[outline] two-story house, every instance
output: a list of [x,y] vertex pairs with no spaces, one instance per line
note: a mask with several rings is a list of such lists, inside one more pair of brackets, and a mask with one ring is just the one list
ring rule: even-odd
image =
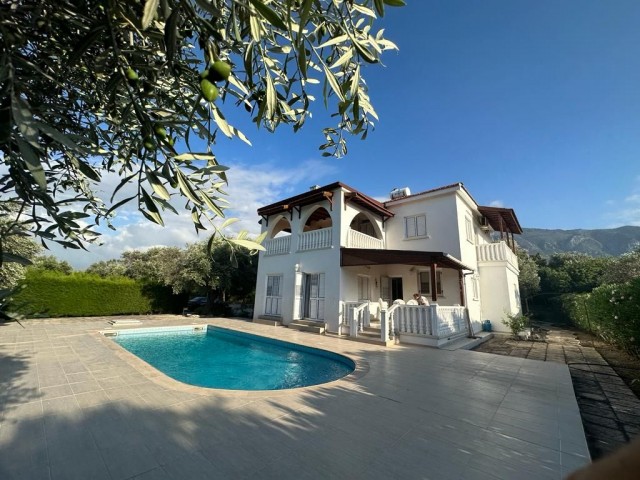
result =
[[[309,191],[260,208],[262,231],[267,233],[259,260],[253,321],[275,321],[294,328],[324,330],[341,335],[359,336],[372,334],[384,341],[394,338],[404,342],[439,346],[461,336],[480,331],[484,321],[489,320],[495,330],[507,330],[502,321],[506,314],[520,312],[518,266],[513,235],[523,233],[513,209],[479,206],[461,183],[454,184],[414,194],[405,189],[394,189],[388,201],[380,202],[345,184],[338,182],[321,187],[315,185]],[[420,305],[414,299],[415,292],[420,294],[428,305]]]

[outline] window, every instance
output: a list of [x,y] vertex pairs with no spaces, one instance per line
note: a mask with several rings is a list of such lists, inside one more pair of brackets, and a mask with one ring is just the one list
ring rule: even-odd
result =
[[478,279],[477,275],[473,275],[472,278],[472,291],[474,301],[479,299],[479,292]]
[[[421,294],[431,295],[431,271],[423,271],[419,273],[419,289]],[[442,286],[442,271],[436,269],[436,291],[437,295],[441,296],[443,295]]]
[[473,226],[471,218],[467,217],[465,217],[466,237],[467,241],[471,242],[469,243],[474,243]]
[[405,238],[415,238],[424,237],[427,235],[426,218],[425,214],[410,216],[404,218],[405,222]]
[[267,278],[266,299],[265,306],[265,315],[281,316],[281,301],[282,293],[281,295],[282,275],[268,275]]
[[369,276],[358,276],[358,301],[370,300],[369,280]]

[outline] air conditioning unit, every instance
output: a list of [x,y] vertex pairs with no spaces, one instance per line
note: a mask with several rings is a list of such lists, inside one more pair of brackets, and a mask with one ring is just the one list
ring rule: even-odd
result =
[[491,228],[491,227],[487,218],[488,217],[482,216],[481,216],[479,220],[479,222],[481,230],[485,231],[489,231]]
[[394,200],[406,197],[410,195],[410,190],[407,186],[403,188],[395,188],[390,192],[390,196],[391,200]]

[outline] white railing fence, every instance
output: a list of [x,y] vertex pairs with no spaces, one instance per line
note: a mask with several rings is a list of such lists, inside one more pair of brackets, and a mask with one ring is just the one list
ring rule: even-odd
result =
[[401,335],[406,334],[427,336],[439,338],[445,338],[460,334],[466,333],[465,311],[465,307],[457,306],[447,306],[431,305],[427,306],[413,305],[394,305],[386,311],[390,332]]
[[298,250],[301,251],[311,250],[331,247],[332,243],[332,228],[322,228],[324,229],[313,230],[299,234],[298,241]]
[[496,243],[476,245],[478,261],[490,262],[491,261],[506,261],[514,265],[518,265],[517,257],[504,241],[500,241]]
[[348,316],[347,320],[350,328],[349,331],[349,335],[353,337],[357,337],[359,332],[362,332],[365,326],[369,326],[370,318],[370,310],[369,301],[362,303],[346,302],[345,306]]
[[438,320],[438,328],[437,333],[439,338],[447,337],[466,332],[467,326],[465,316],[465,307],[452,307],[438,306],[437,310]]
[[265,255],[277,255],[286,254],[290,253],[291,239],[291,235],[286,235],[288,236],[279,237],[267,240],[264,241],[263,245],[265,248]]
[[377,249],[384,249],[384,242],[377,238],[371,236],[349,228],[347,238],[347,247],[352,248]]

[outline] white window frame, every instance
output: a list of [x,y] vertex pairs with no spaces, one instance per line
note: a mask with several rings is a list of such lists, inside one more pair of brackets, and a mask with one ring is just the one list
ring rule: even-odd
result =
[[[418,272],[418,289],[422,295],[432,295],[431,290],[431,269],[423,270]],[[442,270],[436,268],[436,288],[440,290],[437,293],[437,297],[444,297],[443,289],[442,274]],[[421,275],[426,273],[428,282],[427,282],[429,287],[426,291],[422,289],[423,283],[421,280]]]
[[477,275],[473,275],[471,279],[472,279],[472,290],[473,300],[479,300],[479,278]]
[[358,281],[357,279],[358,287],[358,301],[361,302],[371,300],[370,277],[365,275],[358,275]]
[[428,238],[427,222],[426,218],[426,214],[422,213],[422,214],[413,215],[404,217],[404,238],[407,239]]
[[282,316],[281,308],[282,302],[282,292],[283,274],[269,274],[267,276],[265,290],[265,315],[278,316]]
[[466,216],[465,217],[465,222],[466,238],[469,243],[474,244],[474,240],[473,223],[470,217]]

